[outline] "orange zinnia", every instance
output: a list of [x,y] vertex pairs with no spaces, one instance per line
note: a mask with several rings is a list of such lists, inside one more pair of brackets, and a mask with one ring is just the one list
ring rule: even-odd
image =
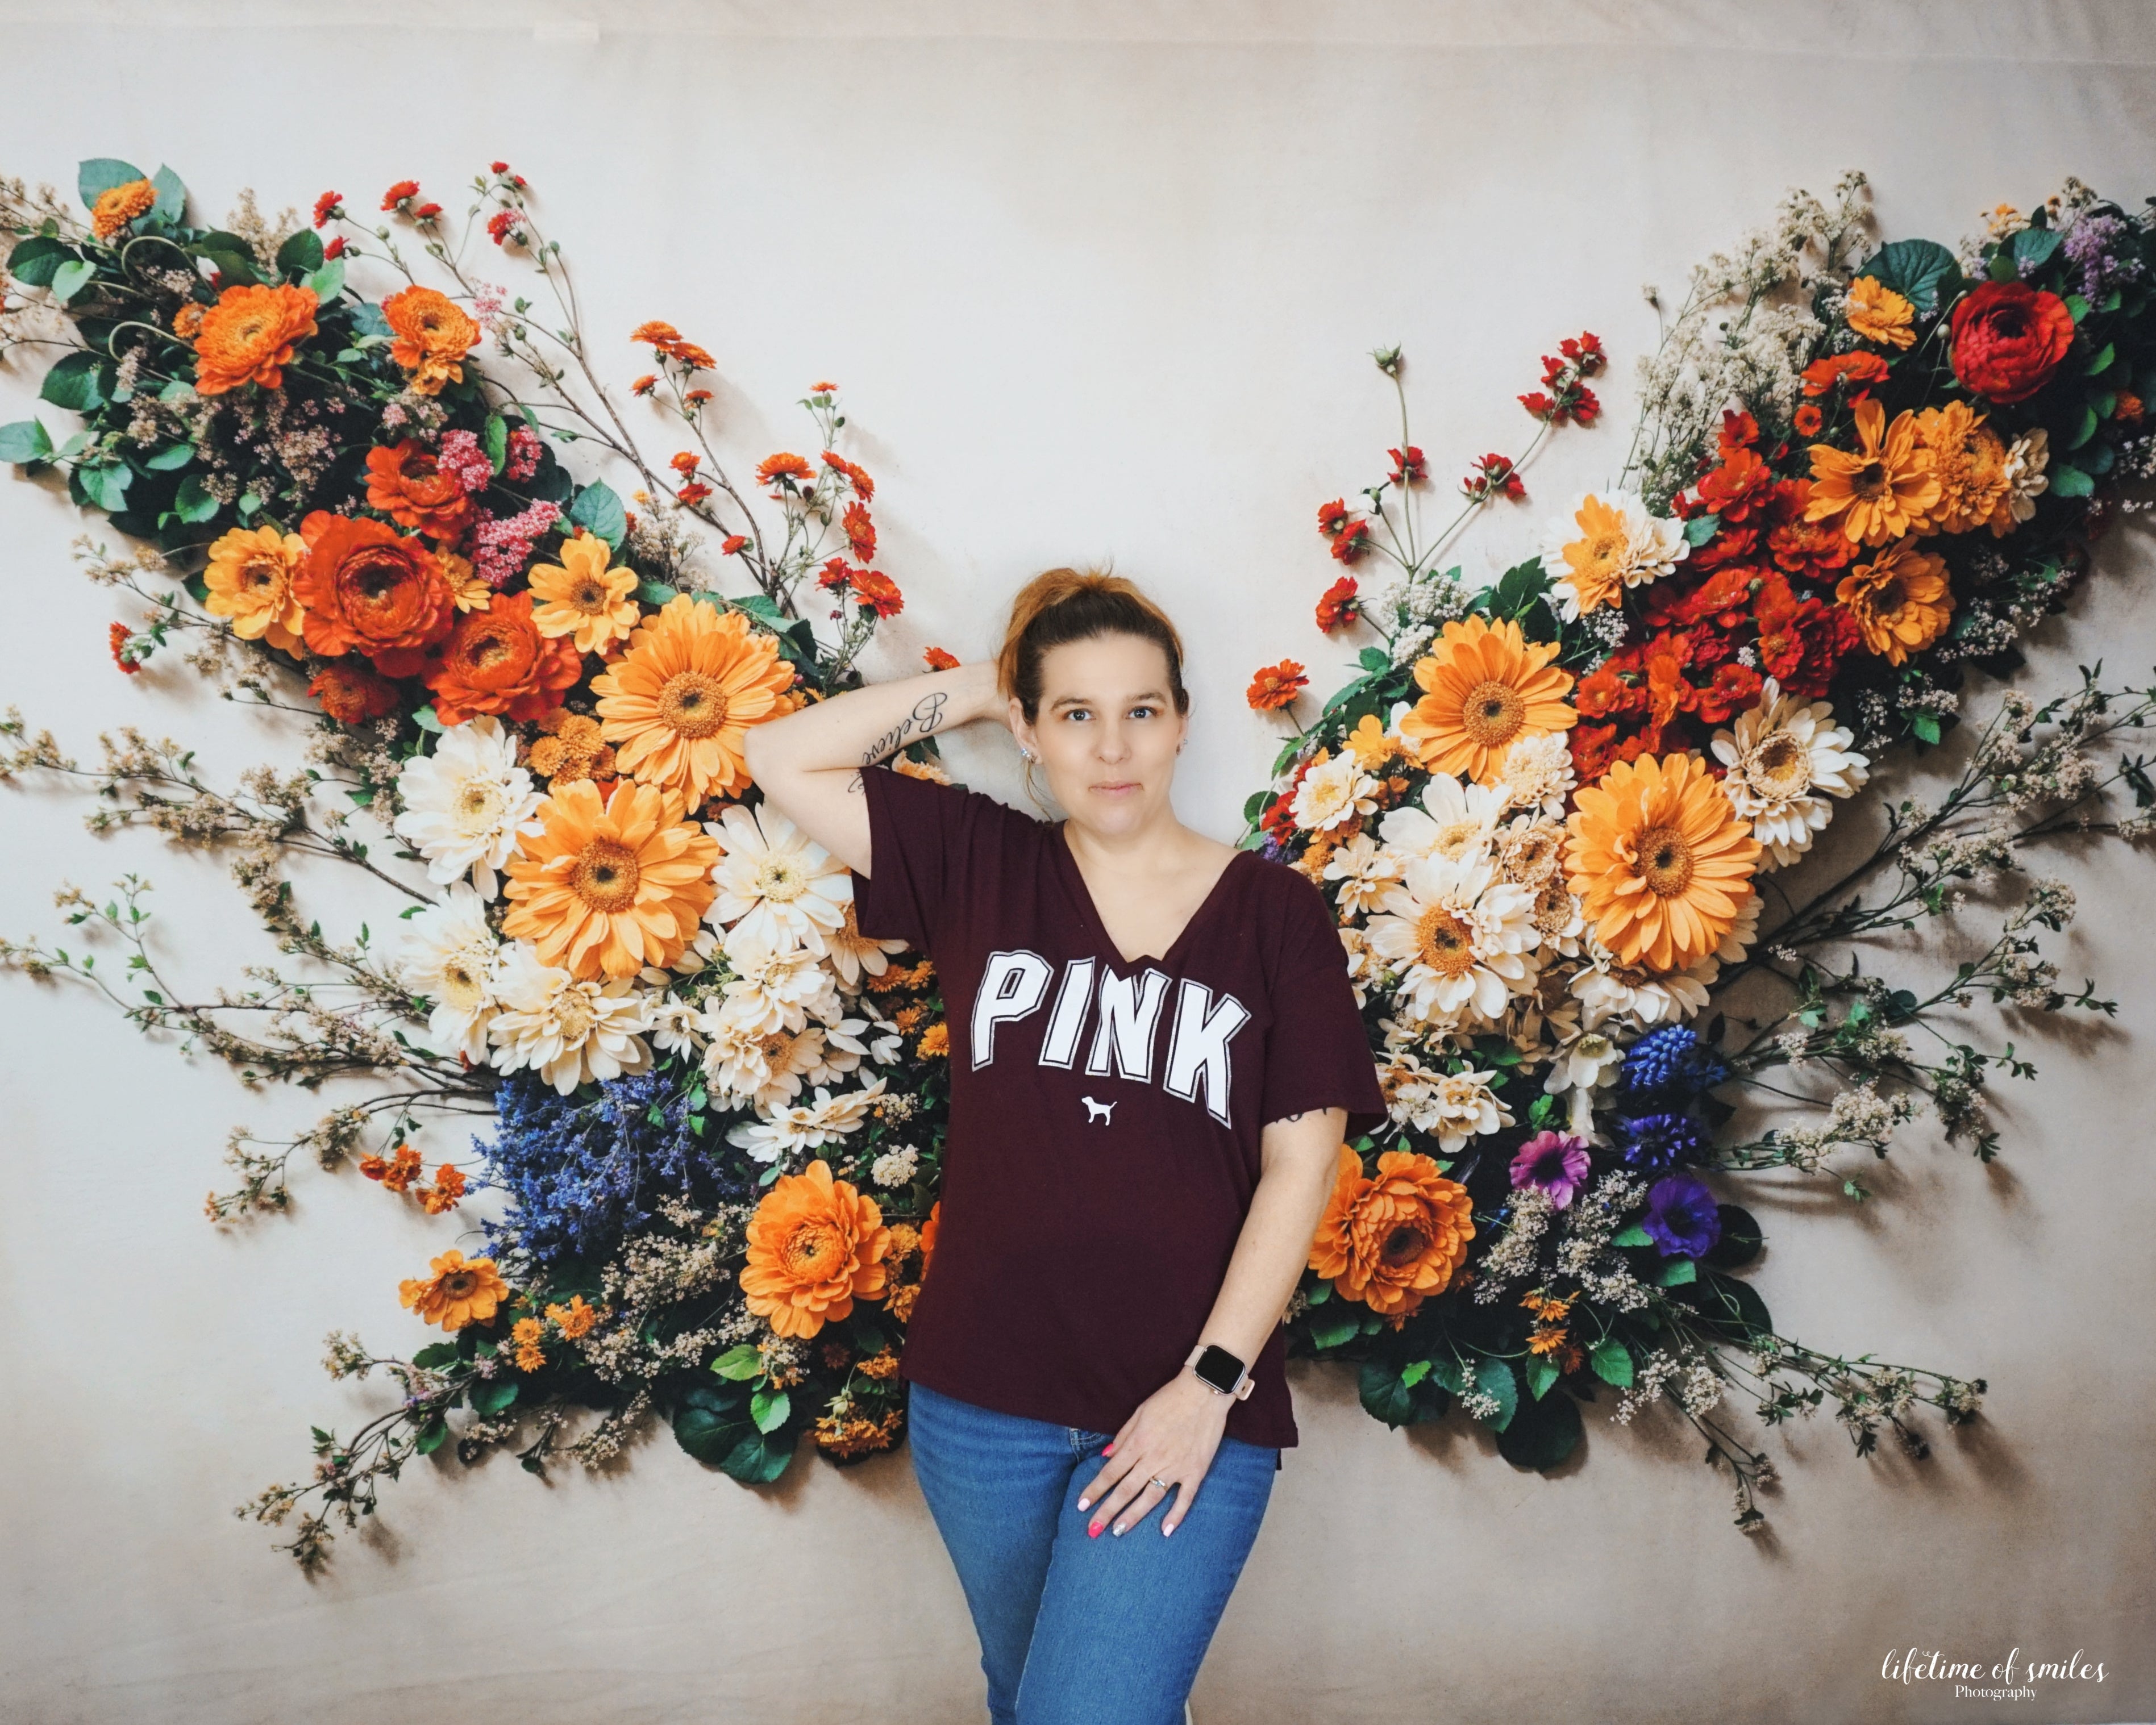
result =
[[501,715],[516,721],[534,721],[553,711],[582,674],[582,655],[567,641],[548,639],[536,624],[529,593],[494,596],[489,607],[460,616],[424,678],[434,696],[435,715],[444,726],[459,724],[480,713]]
[[1374,1176],[1365,1176],[1357,1151],[1344,1143],[1339,1147],[1335,1184],[1313,1240],[1307,1263],[1343,1297],[1363,1301],[1377,1313],[1403,1317],[1416,1310],[1424,1299],[1444,1291],[1466,1260],[1468,1242],[1475,1236],[1471,1200],[1465,1187],[1441,1175],[1434,1159],[1418,1153],[1394,1149],[1379,1155]]
[[692,804],[712,793],[735,796],[750,783],[742,756],[747,729],[793,709],[788,691],[795,675],[770,637],[753,632],[745,614],[721,610],[680,593],[639,626],[619,663],[592,680],[605,739],[616,746],[618,768],[638,780],[682,792]]
[[244,639],[258,639],[296,656],[300,653],[304,611],[295,591],[294,577],[307,550],[302,537],[265,526],[254,529],[233,528],[211,544],[203,578],[208,589],[203,608],[213,614],[229,619],[234,634]]
[[222,393],[250,382],[271,390],[282,386],[282,367],[293,360],[298,342],[316,332],[317,295],[301,286],[244,285],[225,289],[216,305],[203,312],[195,336],[196,391],[202,395]]
[[158,192],[151,181],[146,178],[138,178],[110,187],[98,195],[92,208],[92,231],[98,239],[109,239],[157,204]]
[[1917,444],[1915,413],[1906,409],[1885,428],[1884,408],[1868,396],[1856,403],[1853,413],[1861,448],[1853,454],[1822,443],[1810,445],[1813,489],[1804,519],[1815,521],[1840,516],[1842,531],[1851,542],[1874,545],[1929,526],[1929,512],[1939,500],[1940,489],[1929,451]]
[[1857,621],[1866,649],[1898,666],[1912,654],[1932,644],[1947,628],[1954,605],[1945,562],[1939,556],[1921,550],[1913,538],[1904,538],[1881,552],[1872,563],[1856,566],[1836,587],[1835,598]]
[[1882,346],[1907,348],[1915,342],[1913,302],[1872,276],[1858,276],[1851,285],[1845,301],[1845,317],[1850,327],[1860,338]]
[[2007,506],[2010,486],[2006,470],[2005,444],[1984,424],[1985,416],[1964,401],[1951,401],[1938,408],[1924,409],[1917,414],[1917,433],[1919,442],[1931,454],[1942,495],[1933,511],[1934,524],[1940,531],[1958,534],[1989,523]]
[[1426,692],[1399,725],[1422,766],[1432,772],[1466,774],[1479,784],[1491,783],[1498,776],[1507,750],[1517,740],[1568,730],[1576,725],[1578,715],[1566,700],[1575,679],[1549,664],[1562,649],[1558,644],[1527,643],[1517,623],[1506,619],[1491,627],[1478,616],[1445,624],[1435,651],[1415,663],[1414,680]]
[[1285,660],[1274,665],[1258,669],[1246,691],[1246,702],[1255,711],[1272,711],[1291,704],[1309,684],[1304,668],[1297,660]]
[[454,1332],[471,1323],[490,1322],[511,1291],[490,1258],[466,1260],[459,1250],[451,1249],[430,1260],[430,1277],[400,1281],[400,1304],[416,1311],[426,1323],[439,1323],[445,1331]]
[[367,457],[368,506],[391,516],[400,525],[445,542],[456,539],[471,521],[472,501],[453,477],[439,470],[435,457],[415,439],[405,439],[393,447],[370,449]]
[[846,1182],[834,1179],[829,1163],[819,1157],[800,1175],[781,1175],[759,1205],[747,1228],[747,1262],[739,1276],[748,1311],[766,1318],[778,1336],[804,1339],[851,1314],[855,1298],[876,1298],[887,1288],[889,1234],[876,1204]]
[[519,853],[507,861],[506,935],[533,942],[541,963],[566,968],[580,980],[631,978],[645,966],[670,967],[680,956],[716,894],[711,872],[721,855],[717,841],[684,818],[680,793],[617,781],[607,799],[588,779],[557,787],[536,809],[542,832],[520,839]]
[[370,518],[350,518],[316,511],[300,524],[309,550],[295,578],[295,592],[306,613],[302,630],[309,650],[327,658],[357,649],[367,653],[387,675],[410,676],[424,670],[424,650],[449,634],[455,614],[454,598],[438,560],[420,539],[401,536],[388,525]]
[[562,546],[560,564],[536,564],[528,573],[529,590],[542,602],[533,615],[540,633],[551,638],[571,636],[579,654],[599,652],[634,629],[640,615],[634,595],[639,583],[636,571],[626,566],[608,568],[612,550],[605,540],[581,532]]
[[1703,762],[1689,753],[1617,763],[1596,785],[1577,791],[1564,858],[1569,887],[1582,899],[1599,937],[1620,963],[1666,973],[1686,968],[1716,951],[1753,891],[1750,880],[1762,849]]
[[760,485],[771,485],[783,477],[798,482],[812,481],[814,475],[809,464],[798,454],[780,451],[767,458],[757,468],[755,476]]
[[414,285],[381,301],[381,311],[396,337],[389,350],[392,361],[412,373],[411,387],[423,394],[437,394],[446,382],[463,381],[462,357],[480,339],[480,326],[439,290]]

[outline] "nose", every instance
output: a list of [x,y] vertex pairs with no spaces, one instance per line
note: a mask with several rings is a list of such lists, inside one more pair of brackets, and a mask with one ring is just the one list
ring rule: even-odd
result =
[[1119,762],[1128,758],[1132,752],[1124,726],[1118,721],[1111,720],[1101,727],[1096,751],[1099,758],[1105,762]]

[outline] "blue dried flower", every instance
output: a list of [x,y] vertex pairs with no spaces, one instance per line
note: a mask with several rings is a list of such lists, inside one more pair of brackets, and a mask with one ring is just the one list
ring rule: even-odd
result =
[[1627,1051],[1623,1070],[1624,1102],[1635,1107],[1681,1108],[1728,1079],[1728,1068],[1712,1047],[1687,1026],[1671,1024],[1645,1034]]
[[1709,1147],[1702,1128],[1686,1115],[1672,1112],[1658,1112],[1639,1117],[1620,1117],[1614,1122],[1614,1135],[1625,1165],[1643,1173],[1660,1173],[1681,1165],[1705,1161]]

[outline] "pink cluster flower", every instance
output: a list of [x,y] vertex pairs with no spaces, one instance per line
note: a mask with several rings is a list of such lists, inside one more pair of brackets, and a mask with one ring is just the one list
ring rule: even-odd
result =
[[514,483],[531,478],[536,472],[542,451],[541,439],[536,434],[526,427],[518,424],[509,430],[504,478]]
[[535,542],[561,517],[561,511],[554,503],[539,499],[513,516],[484,516],[474,532],[475,568],[483,580],[498,591],[516,575],[530,560]]
[[482,282],[476,284],[473,296],[472,316],[487,335],[498,334],[507,296],[507,290]]
[[443,434],[437,454],[437,470],[449,476],[468,495],[477,495],[484,491],[494,479],[494,470],[473,432],[455,428]]

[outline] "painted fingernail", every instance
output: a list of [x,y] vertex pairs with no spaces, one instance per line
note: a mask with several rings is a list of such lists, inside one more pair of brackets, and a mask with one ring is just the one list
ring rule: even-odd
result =
[[1089,1507],[1091,1500],[1084,1496],[1078,1499],[1076,1507],[1082,1511]]
[[1163,1537],[1172,1536],[1173,1532],[1176,1530],[1174,1524],[1164,1525],[1163,1530]]
[[1104,1446],[1101,1453],[1105,1455],[1112,1455],[1116,1447],[1115,1442],[1111,1441]]
[[1114,1527],[1112,1532],[1114,1535],[1120,1536],[1125,1530],[1125,1525],[1118,1522]]

